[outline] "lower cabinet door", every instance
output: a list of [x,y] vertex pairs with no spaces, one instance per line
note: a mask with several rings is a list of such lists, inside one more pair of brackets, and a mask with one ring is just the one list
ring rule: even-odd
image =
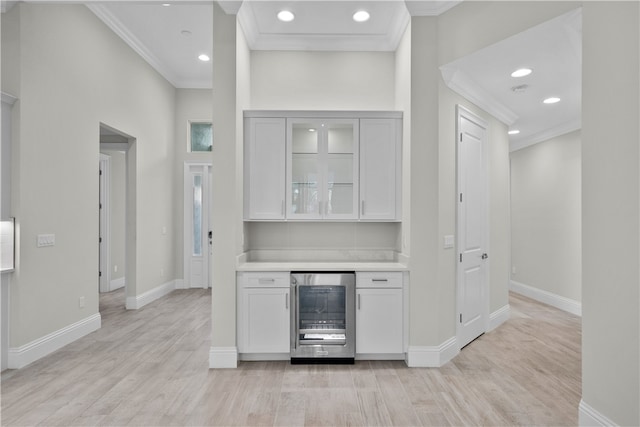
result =
[[374,288],[370,289],[357,289],[356,310],[356,354],[395,354],[404,352],[403,339],[403,298],[402,289]]
[[289,288],[245,288],[241,290],[242,300],[241,304],[242,310],[240,330],[242,335],[239,344],[241,353],[289,353],[290,349],[290,313]]

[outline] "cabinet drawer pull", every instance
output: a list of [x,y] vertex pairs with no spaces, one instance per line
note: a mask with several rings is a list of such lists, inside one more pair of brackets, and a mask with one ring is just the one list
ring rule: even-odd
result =
[[374,278],[373,280],[372,278],[372,282],[388,282],[388,279],[384,278],[382,279],[378,279]]
[[258,283],[274,283],[275,281],[275,279],[273,278],[259,278],[258,281]]
[[358,310],[360,310],[361,304],[361,297],[360,299],[361,294],[358,294],[357,297],[357,304]]

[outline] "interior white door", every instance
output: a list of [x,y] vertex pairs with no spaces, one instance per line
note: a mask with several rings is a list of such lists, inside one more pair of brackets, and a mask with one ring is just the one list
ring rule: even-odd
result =
[[186,287],[197,288],[208,288],[211,275],[211,248],[212,244],[209,214],[210,210],[211,164],[185,164],[185,174],[184,233],[184,275]]
[[457,290],[458,320],[457,337],[460,349],[485,332],[487,328],[488,310],[487,248],[488,234],[487,209],[488,205],[487,194],[487,124],[463,108],[458,107],[457,169],[458,179],[457,237],[458,249]]

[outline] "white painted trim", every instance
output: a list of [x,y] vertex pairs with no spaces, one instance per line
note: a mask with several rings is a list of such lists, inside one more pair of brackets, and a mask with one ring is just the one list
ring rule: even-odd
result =
[[549,305],[578,316],[582,316],[582,307],[581,302],[560,296],[556,294],[515,281],[511,279],[509,287],[510,290],[517,293]]
[[405,0],[405,4],[411,16],[438,16],[462,2],[462,0],[436,0],[432,1],[412,0]]
[[507,125],[511,125],[518,119],[518,115],[483,89],[470,77],[455,67],[445,65],[440,67],[441,74],[446,85],[452,90],[481,108]]
[[617,424],[585,402],[582,398],[579,404],[579,414],[578,426],[617,426]]
[[16,348],[10,348],[8,354],[8,369],[19,369],[87,335],[101,328],[101,317],[99,313],[93,315],[53,332],[20,347]]
[[133,297],[126,297],[126,309],[139,309],[152,302],[158,299],[167,295],[176,289],[176,281],[172,280],[150,290],[140,295]]
[[510,305],[508,304],[490,314],[489,319],[489,324],[487,330],[489,332],[495,329],[502,324],[507,321],[510,317]]
[[510,153],[536,144],[578,130],[582,128],[581,118],[567,122],[530,136],[520,141],[515,141],[510,143]]
[[115,33],[161,75],[175,87],[179,87],[176,77],[138,38],[113,14],[109,11],[105,5],[89,3],[85,5]]
[[370,353],[358,354],[358,352],[355,356],[355,360],[406,360],[408,356],[404,353]]
[[117,279],[114,279],[110,281],[109,290],[109,292],[119,289],[125,286],[126,281],[124,276]]
[[438,346],[410,346],[408,350],[406,362],[409,367],[441,367],[456,356],[460,351],[457,345],[457,341],[456,337],[452,337]]
[[185,281],[182,279],[177,279],[173,282],[175,282],[175,289],[187,289],[187,287],[185,285]]
[[237,368],[238,356],[238,352],[237,347],[217,347],[211,346],[209,354],[209,368],[212,369]]

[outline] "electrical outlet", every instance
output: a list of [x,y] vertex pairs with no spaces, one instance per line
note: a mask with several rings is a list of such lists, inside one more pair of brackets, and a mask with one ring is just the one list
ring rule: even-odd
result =
[[114,265],[114,272],[117,273],[118,271],[118,265]]
[[162,267],[160,270],[160,275],[163,276],[164,276],[164,270]]
[[79,308],[84,308],[85,306],[85,298],[83,295],[81,298],[80,296],[78,302]]
[[514,276],[516,273],[516,266],[512,266],[512,271],[511,271]]
[[163,226],[162,229],[162,235],[166,235],[167,233],[167,231],[166,226]]

